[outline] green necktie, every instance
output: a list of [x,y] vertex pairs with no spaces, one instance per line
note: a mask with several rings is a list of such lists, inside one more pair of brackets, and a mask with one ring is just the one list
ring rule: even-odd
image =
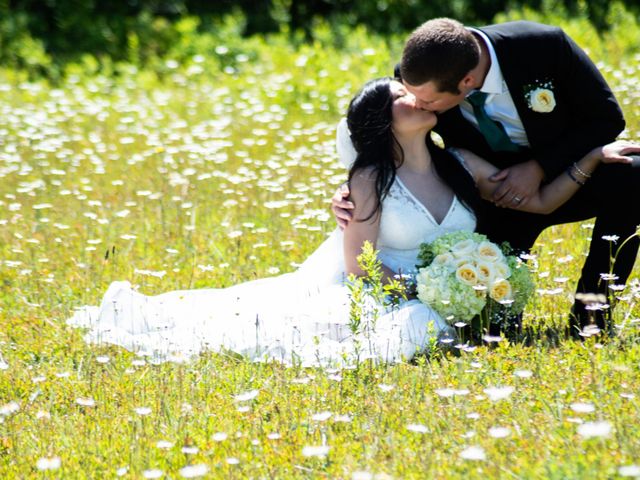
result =
[[501,124],[491,119],[487,114],[484,107],[486,98],[488,94],[477,90],[466,98],[472,106],[475,117],[478,123],[479,130],[483,135],[493,151],[505,151],[516,152],[520,150],[519,146],[512,142]]

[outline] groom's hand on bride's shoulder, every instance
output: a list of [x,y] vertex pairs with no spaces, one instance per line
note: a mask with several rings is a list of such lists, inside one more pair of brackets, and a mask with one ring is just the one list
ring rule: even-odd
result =
[[354,202],[349,201],[350,190],[347,184],[343,183],[337,190],[332,198],[331,207],[336,219],[338,226],[342,229],[344,229],[352,219],[352,215],[351,211],[355,208]]
[[530,160],[501,170],[490,177],[490,180],[497,183],[498,185],[494,192],[492,199],[495,204],[500,207],[511,208],[516,208],[521,207],[526,204],[531,197],[537,192],[544,177],[544,172],[538,162],[534,160]]

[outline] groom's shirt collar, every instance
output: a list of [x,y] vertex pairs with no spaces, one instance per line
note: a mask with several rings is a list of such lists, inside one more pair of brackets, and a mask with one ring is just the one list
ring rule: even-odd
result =
[[[512,141],[520,145],[530,146],[527,135],[502,73],[494,47],[486,34],[477,29],[469,28],[473,33],[478,35],[485,43],[491,59],[491,64],[484,81],[479,90],[488,94],[485,103],[485,111],[490,118],[501,123]],[[467,100],[460,103],[461,113],[466,120],[477,127],[477,121],[471,105]]]
[[486,76],[483,84],[479,90],[488,94],[502,94],[506,88],[506,87],[494,47],[486,34],[479,30],[471,28],[469,28],[470,31],[482,38],[488,50],[490,56],[491,64]]

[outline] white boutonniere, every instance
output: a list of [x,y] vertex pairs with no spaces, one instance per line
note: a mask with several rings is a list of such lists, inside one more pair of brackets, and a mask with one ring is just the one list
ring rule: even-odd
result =
[[547,83],[533,85],[526,89],[525,96],[529,108],[535,112],[542,113],[548,113],[553,111],[556,105],[556,102],[553,90],[553,86],[551,82],[545,82]]

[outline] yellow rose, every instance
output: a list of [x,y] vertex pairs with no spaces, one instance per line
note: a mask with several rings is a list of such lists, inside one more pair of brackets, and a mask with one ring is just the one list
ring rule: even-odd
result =
[[556,103],[554,95],[552,91],[548,89],[542,88],[538,88],[530,92],[529,97],[529,104],[531,109],[536,112],[543,113],[548,113],[554,110]]
[[498,302],[503,301],[510,300],[512,295],[512,289],[510,284],[507,280],[503,279],[499,279],[492,284],[490,288],[489,294],[492,299]]
[[485,261],[477,262],[476,266],[478,274],[478,278],[481,283],[488,285],[494,278],[496,274],[493,264]]
[[461,282],[467,285],[472,286],[478,284],[478,273],[476,269],[472,264],[467,263],[457,268],[456,273],[456,278]]

